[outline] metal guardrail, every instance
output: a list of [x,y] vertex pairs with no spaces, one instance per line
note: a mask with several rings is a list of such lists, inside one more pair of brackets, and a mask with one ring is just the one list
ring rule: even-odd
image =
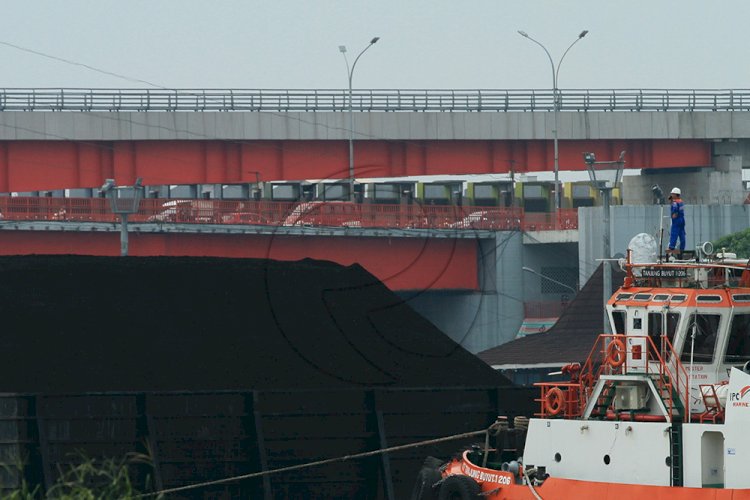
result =
[[[0,90],[0,111],[71,111],[88,112],[193,111],[320,112],[343,112],[348,110],[348,91],[343,89],[320,90],[208,89],[43,89],[4,88]],[[553,111],[555,102],[553,90],[458,90],[418,89],[386,90],[353,90],[352,110],[359,112],[514,112]],[[596,90],[572,89],[559,91],[560,111],[592,112],[621,111],[637,112],[652,111],[750,111],[750,90],[697,89],[628,89]]]
[[[540,231],[578,229],[577,209],[563,209],[558,213],[525,213],[522,208],[455,206],[364,204],[345,202],[288,202],[243,200],[239,201],[195,199],[143,199],[137,213],[129,216],[129,221],[134,223],[243,225],[281,227],[334,227],[400,229],[437,229],[457,231],[476,230],[506,231],[511,230]],[[14,221],[93,222],[114,223],[119,219],[112,213],[109,199],[98,198],[5,197],[0,197],[0,220],[7,222]]]

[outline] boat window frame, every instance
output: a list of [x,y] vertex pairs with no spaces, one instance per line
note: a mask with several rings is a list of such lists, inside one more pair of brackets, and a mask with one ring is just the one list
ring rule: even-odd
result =
[[[684,363],[689,363],[690,359],[692,326],[698,316],[705,317],[714,316],[719,318],[714,332],[713,348],[709,359],[696,359],[696,355],[702,355],[706,353],[695,351],[693,354],[693,364],[712,365],[721,357],[717,356],[717,350],[724,346],[719,344],[719,340],[723,342],[724,338],[725,321],[728,316],[725,311],[705,310],[693,310],[687,316],[687,324],[683,331],[684,332],[682,344],[680,360]],[[698,344],[699,349],[707,342],[704,340]]]
[[712,294],[697,294],[696,297],[696,303],[709,304],[718,304],[724,301],[724,297],[722,295]]
[[[611,321],[614,326],[614,333],[624,335],[627,331],[627,311],[623,309],[624,310],[612,310],[610,313],[611,317]],[[621,318],[621,325],[618,325],[617,317]],[[619,331],[618,326],[621,326],[621,331]]]
[[[741,311],[739,312],[734,312],[730,316],[729,321],[730,321],[727,333],[727,339],[726,346],[723,353],[723,364],[730,364],[734,365],[742,363],[743,364],[750,361],[750,311]],[[745,337],[741,344],[745,345],[744,349],[746,353],[742,359],[728,359],[733,336],[733,330],[735,326],[735,317],[742,316],[746,317],[747,324],[745,325],[746,329]]]
[[[651,340],[656,348],[659,349],[661,345],[661,332],[663,316],[665,313],[667,316],[667,338],[673,347],[679,330],[680,324],[683,314],[679,311],[669,309],[667,310],[659,309],[657,310],[648,310],[646,315],[647,319],[646,335],[651,338]],[[658,335],[654,331],[652,319],[654,316],[658,316]],[[669,333],[671,330],[671,336]]]

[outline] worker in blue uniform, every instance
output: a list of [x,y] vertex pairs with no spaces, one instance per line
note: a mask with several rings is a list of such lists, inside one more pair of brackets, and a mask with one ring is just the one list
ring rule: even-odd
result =
[[[677,187],[673,188],[669,197],[671,204],[671,228],[668,253],[678,253],[682,256],[686,243],[684,209],[684,204],[681,198],[681,190]],[[679,238],[679,252],[675,248]]]

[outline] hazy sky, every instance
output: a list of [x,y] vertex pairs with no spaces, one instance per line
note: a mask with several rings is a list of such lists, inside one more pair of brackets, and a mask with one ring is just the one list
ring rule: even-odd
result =
[[[345,44],[353,57],[376,35],[382,38],[357,64],[354,88],[550,88],[552,70],[542,49],[516,33],[522,29],[546,45],[556,61],[584,28],[591,32],[568,53],[560,72],[560,88],[750,88],[750,1],[661,0],[580,1],[548,0],[494,1],[403,0],[345,1],[281,0],[267,1],[123,0],[2,1],[2,41],[161,86],[183,88],[344,88],[347,84],[345,64],[337,46]],[[147,87],[145,83],[104,75],[79,66],[62,63],[0,44],[1,87]]]

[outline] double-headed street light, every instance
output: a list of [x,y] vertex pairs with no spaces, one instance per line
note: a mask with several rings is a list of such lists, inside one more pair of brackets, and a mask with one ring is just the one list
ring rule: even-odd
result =
[[552,70],[553,96],[554,120],[553,139],[554,145],[555,207],[555,211],[559,212],[561,205],[561,197],[559,179],[559,161],[558,138],[558,115],[561,105],[558,86],[558,79],[560,67],[565,57],[574,45],[588,34],[588,30],[583,30],[565,51],[555,67],[552,57],[546,47],[541,43],[523,31],[519,30],[519,34],[540,46],[546,54],[550,62]]
[[349,184],[349,200],[355,201],[354,188],[354,163],[353,140],[353,104],[352,87],[353,75],[357,62],[364,53],[373,45],[378,42],[379,37],[374,37],[366,47],[359,53],[350,68],[348,60],[346,46],[340,44],[339,49],[343,55],[347,66],[348,86],[348,102],[349,124],[348,130],[349,140],[349,168],[348,172]]
[[[624,159],[626,152],[622,151],[618,159],[614,161],[597,161],[594,153],[587,152],[583,154],[592,187],[601,191],[603,200],[603,299],[606,304],[612,292],[612,287],[610,263],[611,256],[610,239],[610,199],[611,193],[621,182],[625,161]],[[610,334],[611,330],[607,313],[605,308],[604,317],[604,332]]]

